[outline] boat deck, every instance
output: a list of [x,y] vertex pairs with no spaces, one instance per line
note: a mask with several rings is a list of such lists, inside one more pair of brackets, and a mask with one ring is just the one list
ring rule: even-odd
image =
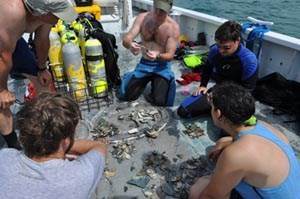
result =
[[[123,135],[112,136],[110,141],[123,140],[127,140],[128,154],[127,158],[118,158],[116,154],[121,151],[116,151],[117,142],[110,144],[109,148],[110,154],[106,165],[107,171],[103,176],[99,184],[93,197],[94,199],[107,198],[147,198],[147,194],[153,193],[152,198],[184,198],[187,189],[195,177],[210,173],[212,172],[214,163],[206,159],[207,155],[220,134],[218,130],[214,125],[209,115],[190,119],[180,119],[176,114],[176,109],[180,104],[193,90],[199,86],[199,82],[193,82],[185,86],[177,84],[176,99],[173,107],[154,107],[146,102],[143,95],[136,102],[121,102],[115,98],[112,104],[107,107],[101,108],[97,114],[92,117],[91,123],[98,123],[100,117],[108,120],[116,127],[122,130]],[[300,126],[299,122],[292,122],[295,118],[288,115],[276,115],[272,114],[273,108],[257,102],[257,118],[268,122],[283,131],[289,139],[300,160]],[[153,111],[154,108],[160,112],[160,120],[155,121],[157,127],[163,127],[156,139],[141,136],[145,131],[145,126],[141,126],[137,127],[135,122],[128,120],[124,124],[123,120],[118,119],[119,116],[128,116],[134,110],[138,111],[145,110]],[[119,67],[122,75],[127,71],[133,70],[140,57],[135,57],[119,43]],[[191,71],[179,60],[172,61],[172,68],[177,78],[183,74]],[[185,132],[190,125],[195,125],[203,130],[203,135],[195,138]],[[127,131],[133,128],[138,128],[138,133],[129,135]],[[129,180],[140,183],[138,185],[127,184]],[[208,86],[212,86],[215,82],[210,82]],[[150,91],[146,89],[145,94]]]
[[[109,157],[106,165],[106,169],[92,197],[94,199],[103,199],[120,198],[124,199],[135,198],[148,198],[152,194],[151,199],[160,198],[172,199],[175,198],[185,198],[188,188],[195,178],[212,172],[214,167],[214,162],[207,159],[207,155],[219,136],[219,130],[214,125],[209,115],[190,119],[180,119],[176,114],[176,109],[185,98],[195,89],[199,86],[199,82],[193,82],[185,86],[177,84],[175,103],[173,107],[154,107],[145,101],[144,95],[134,102],[122,102],[117,99],[114,92],[110,93],[109,101],[105,100],[101,101],[100,106],[92,107],[89,111],[82,105],[84,121],[77,132],[77,137],[87,137],[92,140],[96,128],[109,124],[114,129],[109,132],[120,132],[110,137],[109,153]],[[257,102],[257,109],[256,114],[258,118],[266,121],[283,131],[290,141],[299,159],[300,159],[300,126],[299,121],[293,122],[296,119],[288,115],[276,115],[272,114],[273,108]],[[121,73],[121,76],[126,72],[134,69],[140,58],[134,56],[118,42],[118,47],[119,58],[118,62]],[[179,59],[172,61],[172,68],[175,73],[176,78],[191,71]],[[145,136],[145,132],[149,131],[151,127],[159,131],[157,138],[152,138]],[[190,128],[192,131],[198,131],[196,135],[186,131]],[[0,147],[4,144],[0,135]],[[83,135],[85,130],[89,131],[88,135]],[[129,129],[136,133],[128,134]],[[149,88],[146,88],[145,94],[149,93]],[[210,82],[208,86],[212,86],[215,82]],[[140,119],[135,115],[144,115]]]
[[[191,119],[180,119],[176,114],[176,109],[185,98],[195,89],[199,86],[199,82],[193,82],[185,86],[176,84],[176,95],[175,102],[173,107],[155,107],[145,101],[145,97],[141,96],[137,101],[131,102],[122,102],[117,99],[114,92],[109,93],[110,98],[101,100],[86,109],[86,104],[81,104],[84,121],[80,125],[77,132],[77,137],[85,137],[92,139],[96,128],[103,125],[111,125],[110,132],[120,131],[111,137],[109,147],[109,157],[107,162],[105,171],[91,199],[117,199],[150,198],[154,199],[159,198],[169,199],[180,198],[186,198],[186,192],[195,178],[206,174],[210,174],[213,170],[215,162],[208,160],[207,156],[210,150],[219,136],[219,130],[214,125],[210,116],[203,116]],[[297,155],[299,161],[300,159],[300,125],[299,121],[294,122],[295,118],[289,115],[274,115],[272,112],[273,108],[269,106],[256,102],[256,117],[261,119],[280,129],[288,138]],[[121,73],[121,77],[126,72],[134,69],[140,58],[134,56],[126,49],[122,45],[119,40],[118,45],[119,58],[118,63]],[[172,63],[172,68],[177,79],[183,74],[191,71],[180,60],[174,60]],[[149,131],[150,127],[159,131],[157,138],[152,138],[145,136],[145,132]],[[186,131],[191,126],[198,131],[199,135],[187,134]],[[119,29],[112,26],[108,29],[104,28],[108,32],[112,33]],[[0,147],[3,147],[4,141],[0,135]],[[133,10],[134,16],[141,11]],[[136,118],[136,115],[145,115],[141,118]],[[215,82],[211,81],[208,86],[212,86]],[[129,130],[137,133],[128,134]],[[145,92],[145,96],[149,91],[148,87]],[[193,29],[188,29],[190,33]],[[92,100],[87,103],[93,103]]]
[[[103,175],[92,197],[94,199],[103,199],[120,198],[124,199],[135,198],[148,198],[152,194],[151,199],[160,198],[172,199],[175,198],[185,198],[188,188],[195,178],[213,172],[214,162],[207,160],[207,155],[219,136],[219,130],[214,125],[209,115],[190,119],[180,119],[176,114],[176,109],[185,98],[189,96],[191,92],[199,86],[199,82],[193,82],[185,86],[177,84],[175,103],[173,107],[154,107],[145,101],[144,95],[134,102],[122,102],[117,99],[114,92],[110,93],[109,101],[105,100],[88,110],[82,104],[84,121],[77,132],[77,137],[87,137],[92,140],[95,129],[100,126],[109,124],[114,129],[109,132],[120,132],[110,137],[111,143],[109,146],[109,157],[106,166],[106,171]],[[257,102],[257,118],[268,122],[281,130],[289,139],[300,161],[300,121],[292,122],[296,119],[288,115],[276,115],[272,114],[273,108]],[[126,72],[134,69],[140,58],[134,56],[118,42],[118,48],[119,58],[118,63],[121,73],[121,77]],[[172,61],[172,68],[177,78],[191,71],[179,59]],[[152,138],[145,136],[145,132],[149,131],[151,127],[159,131],[157,138]],[[189,128],[193,129],[199,134],[186,134]],[[89,130],[88,135],[84,135],[83,130]],[[4,144],[0,135],[0,147]],[[145,115],[141,118],[136,118],[136,115]],[[208,86],[212,86],[215,82],[211,81]],[[136,132],[132,134],[128,134],[129,130]],[[149,91],[149,87],[145,91],[145,96]]]

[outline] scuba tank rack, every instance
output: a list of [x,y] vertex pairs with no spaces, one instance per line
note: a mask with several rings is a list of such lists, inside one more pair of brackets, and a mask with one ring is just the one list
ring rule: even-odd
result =
[[103,51],[101,42],[94,38],[90,37],[89,33],[93,27],[93,26],[88,19],[91,16],[86,14],[80,17],[75,21],[70,24],[67,24],[62,21],[60,21],[52,28],[49,36],[50,38],[50,48],[48,56],[49,60],[49,68],[52,75],[55,88],[57,92],[61,92],[74,99],[82,110],[90,111],[93,109],[99,109],[104,105],[109,106],[113,100],[113,96],[111,92],[110,86],[106,78],[105,63],[103,57]]
[[54,80],[54,84],[56,91],[64,94],[74,99],[79,106],[81,111],[86,111],[90,112],[92,110],[96,110],[94,109],[100,110],[101,107],[106,106],[110,106],[113,102],[114,97],[107,87],[107,85],[104,85],[92,86],[89,82],[86,87],[82,88],[73,88],[69,85],[73,82],[69,82],[66,76],[58,77],[63,81],[56,81],[54,71],[50,71],[52,74]]

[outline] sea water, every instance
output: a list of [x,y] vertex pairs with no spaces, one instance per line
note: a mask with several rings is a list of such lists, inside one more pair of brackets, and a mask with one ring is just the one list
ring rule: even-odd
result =
[[207,14],[212,15],[230,20],[235,20],[239,22],[247,22],[247,17],[250,16],[260,20],[275,22],[270,28],[270,30],[276,32],[290,36],[300,38],[300,0],[174,0],[174,5],[180,7],[197,11]]

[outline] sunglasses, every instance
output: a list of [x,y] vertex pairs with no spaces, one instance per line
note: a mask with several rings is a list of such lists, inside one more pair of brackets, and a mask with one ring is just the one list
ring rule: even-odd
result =
[[232,46],[233,46],[235,42],[233,44],[229,45],[221,45],[217,43],[216,44],[219,49],[228,50],[230,50]]

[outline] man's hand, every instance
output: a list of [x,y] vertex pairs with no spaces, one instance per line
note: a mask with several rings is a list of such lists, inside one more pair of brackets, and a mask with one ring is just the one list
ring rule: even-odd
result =
[[76,159],[78,156],[73,154],[65,154],[65,159],[72,160]]
[[214,159],[222,152],[224,148],[231,144],[232,144],[233,141],[231,136],[226,136],[221,138],[217,141],[215,146],[214,147],[210,152],[208,158],[210,159]]
[[78,139],[80,140],[75,140],[75,141],[72,147],[68,153],[68,155],[72,154],[73,155],[79,155],[84,154],[90,151],[91,150],[96,150],[104,154],[104,155],[107,159],[108,154],[107,147],[108,142],[109,144],[109,140],[107,139],[102,139],[99,141],[95,141],[83,139]]
[[205,87],[202,86],[200,87],[192,93],[193,96],[197,96],[201,94],[201,93],[206,94],[206,93],[208,89]]
[[48,70],[43,70],[45,71],[39,71],[38,74],[38,78],[42,86],[47,86],[51,84],[52,79],[51,75]]
[[13,103],[14,105],[14,103],[16,99],[13,93],[7,90],[8,89],[2,89],[4,90],[0,90],[0,109],[5,109],[9,108]]
[[130,47],[131,48],[129,48],[132,53],[132,54],[136,56],[137,55],[141,52],[141,45],[138,43],[133,41],[132,43],[131,41]]
[[154,61],[158,59],[157,58],[160,53],[159,51],[155,51],[149,50],[148,49],[143,52],[143,56],[148,60]]

